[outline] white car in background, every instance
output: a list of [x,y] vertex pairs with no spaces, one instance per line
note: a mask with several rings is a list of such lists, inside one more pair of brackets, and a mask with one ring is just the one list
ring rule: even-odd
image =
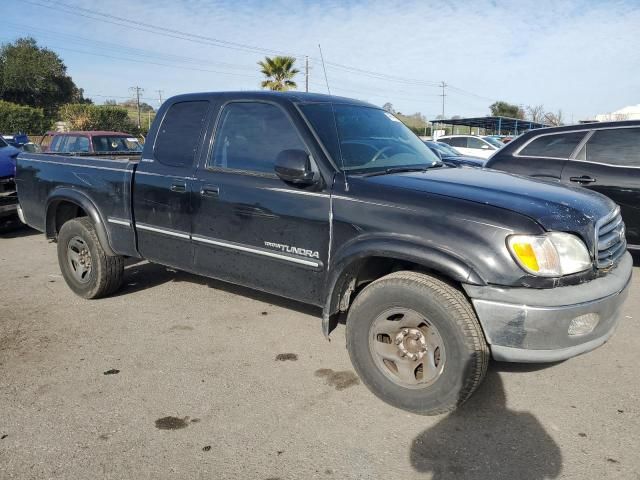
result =
[[438,137],[437,141],[448,144],[463,155],[480,157],[487,159],[494,153],[504,145],[498,140],[492,137],[484,137],[472,135],[449,135],[447,136]]

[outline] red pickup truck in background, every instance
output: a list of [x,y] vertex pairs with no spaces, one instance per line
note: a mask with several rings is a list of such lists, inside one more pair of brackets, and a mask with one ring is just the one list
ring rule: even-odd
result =
[[72,131],[70,132],[48,132],[43,138],[40,145],[43,152],[60,153],[106,153],[110,154],[122,152],[125,153],[140,153],[142,150],[142,146],[139,140],[135,137],[127,133],[110,131]]

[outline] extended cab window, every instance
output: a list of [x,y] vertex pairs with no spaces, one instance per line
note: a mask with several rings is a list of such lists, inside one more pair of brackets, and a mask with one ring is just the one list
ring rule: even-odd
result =
[[214,150],[209,166],[219,168],[264,173],[274,173],[274,163],[276,158],[281,151],[290,149],[307,150],[298,135],[297,131],[283,111],[278,107],[272,104],[253,102],[235,102],[227,105],[222,111],[215,136]]
[[541,136],[535,139],[519,152],[519,156],[529,156],[546,157],[566,159],[571,155],[585,135],[585,132],[568,132],[565,133]]
[[207,114],[209,101],[187,101],[173,104],[166,113],[159,128],[154,149],[154,157],[162,164],[179,167],[192,165]]
[[620,129],[607,129],[595,131],[583,148],[577,158],[586,161],[616,165],[640,167],[640,128],[622,128]]

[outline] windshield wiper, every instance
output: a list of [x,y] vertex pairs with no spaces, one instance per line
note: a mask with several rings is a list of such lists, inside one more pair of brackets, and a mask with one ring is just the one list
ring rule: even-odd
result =
[[376,171],[362,174],[363,177],[367,177],[383,175],[398,173],[415,172],[423,172],[428,170],[431,168],[442,166],[442,163],[437,163],[430,166],[414,167],[393,167],[382,170]]

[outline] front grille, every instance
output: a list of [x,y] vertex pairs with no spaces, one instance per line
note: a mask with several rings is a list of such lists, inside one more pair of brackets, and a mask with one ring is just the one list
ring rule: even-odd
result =
[[621,216],[619,208],[616,209],[596,223],[596,240],[595,245],[596,253],[595,257],[598,268],[606,268],[611,266],[626,252],[625,226]]

